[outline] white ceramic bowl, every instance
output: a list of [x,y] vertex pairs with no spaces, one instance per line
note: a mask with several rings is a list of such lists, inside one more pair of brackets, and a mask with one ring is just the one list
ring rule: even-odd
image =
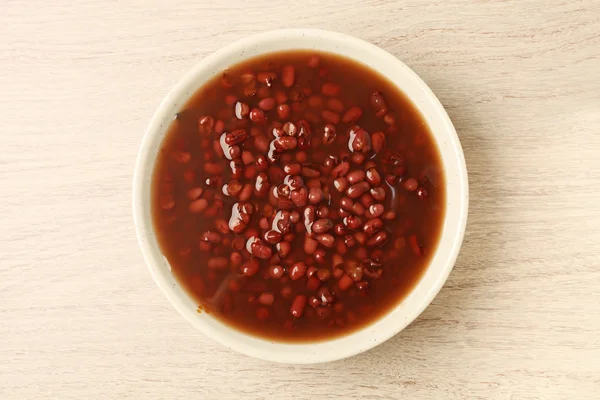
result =
[[[273,31],[251,36],[225,47],[203,59],[169,92],[154,115],[143,139],[136,164],[133,188],[133,214],[138,239],[146,262],[154,279],[172,304],[189,322],[214,340],[232,349],[247,355],[271,361],[298,364],[325,362],[345,358],[370,349],[395,335],[413,321],[430,303],[442,287],[455,263],[463,238],[468,213],[468,180],[462,149],[451,121],[435,95],[415,73],[395,57],[376,46],[356,38],[333,32],[313,29],[294,29]],[[422,114],[433,133],[441,154],[446,178],[446,216],[440,241],[429,267],[411,293],[386,315],[370,325],[349,335],[322,342],[294,344],[275,342],[247,335],[228,326],[206,313],[197,313],[197,305],[178,283],[170,272],[171,268],[158,247],[151,220],[150,194],[151,178],[157,153],[174,115],[205,82],[225,69],[250,57],[272,52],[292,49],[311,49],[338,54],[357,60],[384,75],[409,97]]]

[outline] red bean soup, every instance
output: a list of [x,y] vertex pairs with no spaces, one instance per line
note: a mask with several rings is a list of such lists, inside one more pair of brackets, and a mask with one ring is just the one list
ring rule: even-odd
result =
[[442,164],[438,149],[419,111],[391,82],[370,68],[341,56],[304,51],[268,54],[234,66],[207,82],[175,116],[160,150],[153,175],[152,190],[153,223],[158,242],[179,282],[199,304],[199,312],[207,312],[240,331],[277,341],[319,341],[348,334],[383,316],[409,293],[427,267],[439,241],[445,213],[445,188]]

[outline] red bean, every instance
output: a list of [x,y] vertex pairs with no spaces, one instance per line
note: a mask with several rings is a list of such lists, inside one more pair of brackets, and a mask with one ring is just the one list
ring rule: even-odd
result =
[[362,280],[363,274],[363,267],[358,262],[354,261],[350,262],[348,262],[346,266],[346,272],[351,279],[355,282]]
[[336,224],[334,227],[334,233],[339,236],[346,235],[344,234],[348,233],[348,230],[346,226],[342,224]]
[[303,277],[306,272],[306,264],[302,262],[298,262],[293,265],[292,266],[289,273],[290,277],[291,280],[295,281]]
[[367,236],[371,236],[382,229],[383,229],[383,222],[380,218],[375,218],[368,221],[368,222],[364,224],[363,229],[365,233]]
[[274,96],[278,104],[282,104],[288,101],[288,97],[284,91],[283,90],[279,90],[277,91],[276,91]]
[[400,177],[396,175],[392,174],[386,174],[385,179],[386,182],[391,186],[395,186],[399,181]]
[[366,240],[366,234],[363,232],[356,232],[354,235],[355,238],[357,242],[361,245],[365,244]]
[[327,100],[327,107],[331,110],[337,113],[341,113],[344,109],[344,107],[343,103],[339,100],[335,98],[331,98]]
[[327,145],[333,143],[335,140],[337,135],[335,126],[331,124],[327,124],[323,129],[323,143]]
[[241,144],[242,142],[248,138],[248,132],[242,129],[237,129],[229,133],[225,134],[225,144],[232,146],[237,144]]
[[218,120],[215,122],[214,131],[215,133],[220,135],[221,134],[223,133],[225,125],[223,120]]
[[329,248],[333,247],[335,241],[334,237],[330,234],[322,234],[316,236],[317,241],[322,245]]
[[344,192],[348,186],[348,182],[347,178],[343,177],[342,177],[335,179],[333,183],[335,188],[340,192]]
[[[359,197],[369,190],[370,186],[367,182],[360,182],[351,186],[346,190],[346,194],[352,199],[355,199]],[[373,195],[372,190],[371,191],[371,195]]]
[[291,164],[286,164],[283,168],[284,172],[289,175],[300,175],[302,170],[302,166],[298,163],[293,163]]
[[329,82],[322,84],[321,91],[324,95],[333,97],[338,95],[340,90],[340,86],[336,84]]
[[327,218],[329,215],[329,209],[327,206],[323,205],[319,207],[317,211],[317,216],[320,218]]
[[[190,203],[189,207],[189,211],[192,213],[199,213],[205,210],[208,206],[208,202],[206,199],[202,198],[201,199],[195,200]],[[174,201],[173,204],[174,206]]]
[[383,96],[380,91],[376,91],[371,94],[370,100],[372,106],[375,111],[377,117],[383,117],[387,112],[387,105],[385,100]]
[[288,284],[281,289],[280,294],[285,298],[290,298],[293,293],[293,290]]
[[372,148],[375,153],[378,153],[385,148],[386,144],[386,140],[385,135],[381,132],[376,132],[371,135]]
[[284,274],[284,270],[282,266],[278,265],[271,265],[269,268],[269,273],[272,278],[276,279],[280,279]]
[[344,238],[344,244],[345,244],[347,248],[353,248],[355,245],[356,247],[356,239],[351,235],[346,235]]
[[254,97],[256,94],[256,86],[257,85],[253,84],[243,88],[242,91],[243,95],[247,97]]
[[368,239],[366,243],[367,247],[378,247],[386,243],[388,239],[388,233],[384,231],[380,231]]
[[[317,271],[317,269],[315,266],[311,266],[307,268],[306,272],[306,276],[309,278],[315,275]],[[313,261],[307,261],[307,263],[311,263]],[[311,258],[307,259],[310,260],[310,259]]]
[[298,211],[295,210],[290,213],[290,222],[294,224],[298,223],[300,219],[300,215]]
[[396,218],[396,213],[392,211],[388,211],[383,214],[383,219],[388,221],[392,220]]
[[276,248],[281,259],[285,259],[292,249],[291,243],[286,241],[282,241],[276,245]]
[[232,179],[240,179],[243,175],[243,165],[241,161],[242,160],[231,160],[229,163],[230,168],[232,173]]
[[421,187],[417,189],[417,196],[422,200],[426,198],[428,194],[427,190],[425,188]]
[[409,238],[409,243],[413,252],[416,256],[422,256],[424,252],[423,253],[423,249],[418,243],[416,235],[412,234]]
[[321,108],[323,103],[323,99],[320,96],[316,95],[311,95],[307,100],[307,105],[308,103],[309,107],[316,108]]
[[201,240],[207,242],[215,244],[220,244],[222,241],[222,237],[219,233],[212,231],[205,231],[201,236]]
[[337,179],[337,178],[346,176],[349,171],[350,165],[348,162],[344,161],[336,166],[332,171],[331,175],[333,179]]
[[259,321],[263,321],[267,320],[270,316],[270,312],[267,308],[263,307],[259,307],[256,311],[256,316]]
[[351,211],[354,204],[353,200],[347,197],[342,197],[340,201],[340,205],[344,210]]
[[368,218],[377,218],[383,215],[383,214],[385,210],[384,206],[381,204],[372,204],[367,211],[367,214],[366,214]]
[[352,185],[362,181],[365,179],[365,172],[362,170],[355,170],[351,172],[346,176],[346,177],[350,185],[351,184]]
[[337,279],[341,278],[342,275],[344,275],[344,271],[342,269],[338,268],[334,268],[333,271],[333,275],[335,279]]
[[342,118],[342,122],[346,123],[350,123],[355,122],[361,117],[362,113],[362,109],[358,106],[354,106],[354,107],[349,108],[345,113]]
[[244,164],[244,165],[248,165],[253,163],[255,162],[255,158],[254,157],[250,151],[243,151],[241,157]]
[[239,195],[239,200],[243,202],[248,201],[249,201],[252,195],[253,191],[253,185],[249,183],[246,184],[245,183]]
[[331,229],[333,228],[333,222],[329,219],[320,219],[316,221],[315,221],[313,225],[312,226],[312,230],[317,234],[321,234],[325,233]]
[[335,253],[337,254],[333,254],[332,259],[332,265],[335,269],[336,268],[340,267],[343,263],[343,257],[339,254]]
[[256,93],[257,97],[262,99],[263,98],[269,97],[271,94],[271,90],[269,87],[265,86],[262,86],[258,88]]
[[208,261],[208,268],[213,269],[226,269],[229,264],[229,260],[225,257],[216,257],[214,258],[210,258]]
[[277,108],[277,112],[280,119],[286,119],[290,116],[291,112],[291,109],[289,105],[285,104],[280,104]]
[[206,186],[213,187],[219,186],[222,180],[222,177],[218,176],[212,176],[207,178],[206,177],[205,184]]
[[318,279],[324,282],[328,280],[331,276],[331,271],[325,268],[319,268],[317,272],[317,275]]
[[379,173],[375,167],[372,167],[366,170],[366,178],[369,183],[373,186],[379,186],[381,183],[381,177]]
[[306,205],[308,201],[308,191],[305,186],[300,188],[295,190],[293,190],[290,194],[290,198],[295,207],[302,207]]
[[247,240],[250,244],[250,253],[254,256],[263,259],[269,259],[272,255],[272,249],[261,240],[256,237],[254,237]]
[[256,159],[255,166],[256,164],[257,169],[261,170],[265,170],[269,167],[269,163],[267,159],[264,155],[259,155]]
[[199,249],[204,252],[208,252],[213,250],[212,247],[213,247],[211,243],[200,241],[199,245]]
[[321,306],[321,303],[317,297],[313,296],[311,296],[308,300],[308,304],[315,308]]
[[245,71],[247,72],[242,73],[240,77],[241,82],[244,84],[248,85],[252,83],[256,80],[256,76],[250,71]]
[[419,186],[419,182],[415,179],[413,178],[409,178],[404,181],[403,185],[406,190],[410,192],[417,190]]
[[179,163],[184,164],[188,163],[191,159],[191,154],[187,152],[176,151],[172,153],[172,157]]
[[338,113],[328,110],[322,110],[321,115],[322,119],[328,123],[334,124],[338,124],[340,121],[340,116]]
[[269,178],[267,174],[262,172],[257,175],[254,188],[254,194],[258,197],[264,197],[267,195],[270,188]]
[[259,262],[255,259],[250,259],[243,264],[241,268],[242,272],[243,275],[248,276],[252,276],[256,275],[259,271],[260,267]]
[[288,87],[288,88],[293,86],[295,79],[295,69],[293,66],[289,65],[285,65],[282,69],[281,78],[282,83],[284,87]]
[[320,59],[319,56],[311,56],[308,61],[308,66],[312,68],[314,68],[318,67],[320,63]]
[[[207,136],[212,134],[214,129],[215,123],[214,118],[210,116],[204,116],[199,119],[198,124],[199,131],[201,135]],[[229,103],[229,105],[232,105],[235,101],[234,99],[233,102]]]
[[351,161],[356,164],[361,165],[362,165],[366,158],[366,156],[362,153],[353,153],[351,157]]
[[320,250],[315,251],[314,255],[314,259],[316,263],[322,264],[326,262],[326,254],[324,250],[318,249]]
[[239,252],[235,251],[231,253],[230,258],[230,262],[232,266],[237,268],[241,266],[243,261],[243,257],[242,256]]
[[317,204],[324,200],[324,196],[323,191],[319,188],[315,187],[311,187],[308,194],[308,199],[309,203],[313,204]]
[[307,301],[307,297],[304,295],[297,295],[294,299],[290,308],[290,313],[296,318],[300,318],[303,314]]
[[386,113],[383,119],[386,124],[390,125],[394,125],[395,121],[395,119],[393,115],[389,113]]
[[[200,187],[196,187],[191,189],[188,191],[188,198],[192,199],[190,200],[194,200],[199,199],[203,192],[203,189]],[[173,204],[174,206],[174,201]]]
[[363,205],[359,202],[355,202],[351,210],[353,213],[359,216],[363,215],[365,213],[365,209]]
[[343,256],[347,253],[348,249],[346,245],[344,240],[338,240],[337,242],[336,240],[335,248],[337,253]]
[[338,284],[338,286],[341,291],[344,291],[350,288],[354,283],[354,282],[351,277],[345,274],[339,279]]
[[[296,154],[296,161],[303,163],[308,159],[308,156],[306,152],[302,151],[297,151]],[[299,142],[299,147],[300,145],[300,140]]]
[[304,245],[303,249],[306,254],[309,255],[315,254],[319,242],[316,240],[307,235],[305,237]]
[[292,150],[296,148],[298,143],[297,144],[297,139],[294,137],[287,136],[283,136],[276,139],[272,142],[274,144],[275,148],[276,151],[281,152],[288,150]]
[[256,77],[257,81],[270,87],[273,81],[277,79],[277,74],[274,72],[270,72],[267,71],[263,72],[259,72]]
[[238,101],[235,105],[234,110],[236,118],[241,119],[247,119],[250,113],[250,107],[245,103],[240,102]]
[[353,230],[358,229],[362,224],[362,219],[357,216],[351,215],[343,219],[343,223],[349,228],[347,229]]
[[260,101],[258,105],[261,109],[265,111],[269,111],[273,109],[275,107],[276,103],[274,98],[270,97],[266,97]]
[[307,164],[306,164],[302,166],[302,176],[306,177],[307,178],[316,178],[320,177],[321,173],[317,167],[313,165]]
[[273,230],[269,230],[264,234],[264,238],[267,243],[275,245],[276,244],[282,241],[283,237],[283,235],[279,232]]
[[348,132],[349,137],[348,146],[353,152],[361,152],[365,153],[370,151],[372,147],[371,138],[370,134],[364,129],[358,126],[353,126]]
[[269,306],[273,304],[275,300],[275,297],[273,293],[265,292],[264,292],[259,296],[258,301],[259,303],[264,305]]
[[266,117],[265,116],[264,111],[258,108],[253,108],[250,112],[249,117],[252,122],[256,124],[261,124],[265,122],[266,121]]
[[316,291],[321,285],[321,281],[315,276],[308,278],[306,286],[306,289],[310,291]]

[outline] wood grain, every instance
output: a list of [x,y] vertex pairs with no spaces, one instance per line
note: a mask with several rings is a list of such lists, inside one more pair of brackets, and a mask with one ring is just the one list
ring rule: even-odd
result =
[[[305,1],[300,8],[289,2],[227,0],[219,2],[206,1],[6,0],[0,10],[0,219],[0,399],[401,399],[493,398],[498,399],[594,399],[600,394],[600,168],[600,4],[597,0],[475,1]],[[420,318],[402,333],[368,353],[332,364],[299,367],[275,365],[238,355],[210,341],[182,320],[159,292],[146,269],[136,243],[131,214],[131,183],[135,155],[147,123],[165,93],[201,57],[243,36],[268,28],[316,26],[352,34],[377,44],[405,61],[433,88],[453,119],[465,151],[471,186],[470,216],[463,249],[447,285]]]

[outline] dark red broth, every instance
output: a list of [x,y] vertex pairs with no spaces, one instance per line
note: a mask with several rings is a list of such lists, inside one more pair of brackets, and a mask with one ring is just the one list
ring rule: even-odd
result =
[[206,312],[244,332],[281,341],[316,341],[347,334],[383,316],[409,293],[425,270],[437,246],[444,218],[445,186],[440,156],[428,128],[415,106],[387,80],[366,66],[332,54],[292,51],[255,58],[228,69],[201,88],[175,117],[158,156],[152,183],[153,222],[160,246],[178,279],[198,303],[200,312]]

